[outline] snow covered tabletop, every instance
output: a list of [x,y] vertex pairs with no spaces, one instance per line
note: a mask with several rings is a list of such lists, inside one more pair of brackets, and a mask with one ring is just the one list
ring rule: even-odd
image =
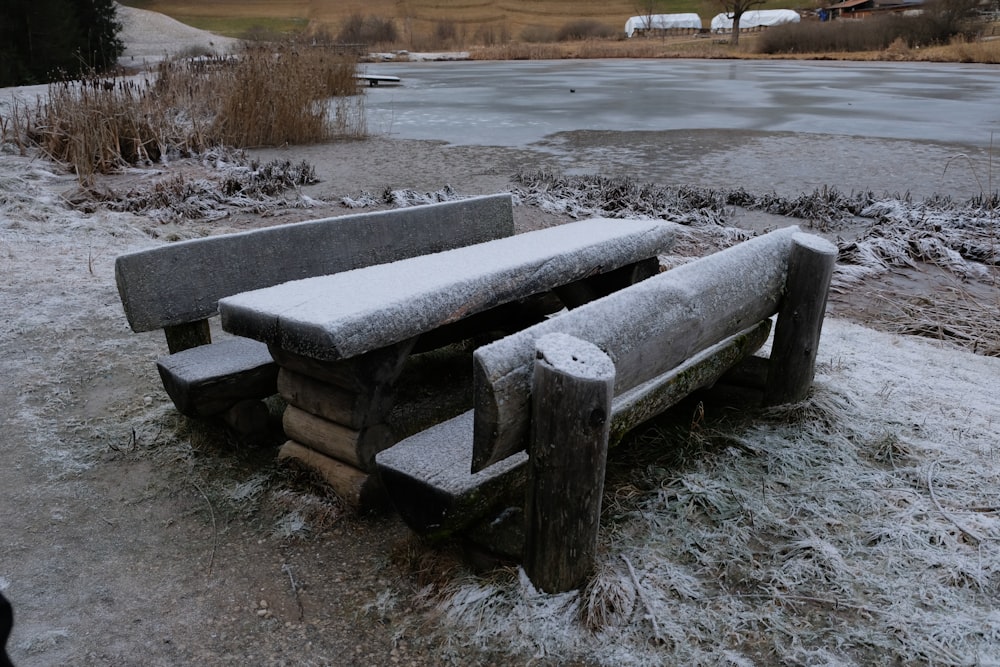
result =
[[663,253],[670,247],[677,226],[665,222],[595,218],[429,255],[319,277],[289,282],[224,298],[218,303],[225,331],[259,340],[293,353],[328,361],[348,358],[402,341],[475,313]]

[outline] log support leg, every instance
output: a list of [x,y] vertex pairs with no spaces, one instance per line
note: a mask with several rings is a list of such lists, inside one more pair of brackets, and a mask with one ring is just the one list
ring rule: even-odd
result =
[[606,354],[592,344],[564,334],[545,335],[537,341],[532,390],[533,416],[529,454],[529,478],[526,502],[526,535],[524,569],[537,588],[551,593],[567,591],[581,586],[593,572],[605,472],[615,372],[614,364]]
[[792,247],[789,259],[785,296],[779,309],[764,395],[764,405],[776,405],[804,400],[814,379],[815,364],[831,279],[838,251],[835,245],[819,237],[801,233],[792,236]]
[[283,416],[283,426],[289,441],[280,449],[279,458],[317,473],[353,509],[360,512],[381,509],[385,502],[384,493],[375,473],[375,454],[394,443],[394,436],[384,422],[393,404],[394,385],[414,344],[412,340],[345,361],[325,362],[271,348],[271,354],[281,367],[278,377],[278,392],[288,405]]

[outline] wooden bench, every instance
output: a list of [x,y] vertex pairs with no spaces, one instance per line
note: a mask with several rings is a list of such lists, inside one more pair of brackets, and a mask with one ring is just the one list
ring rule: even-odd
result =
[[[461,533],[524,506],[529,464],[527,453],[532,431],[543,420],[575,433],[563,446],[570,453],[564,467],[572,467],[574,458],[597,464],[600,456],[588,458],[580,449],[589,422],[604,429],[605,448],[618,443],[628,430],[667,409],[698,388],[708,386],[761,347],[769,335],[772,315],[779,313],[763,392],[765,401],[774,404],[803,399],[811,384],[818,341],[836,249],[832,244],[792,228],[779,230],[681,266],[477,349],[474,354],[474,409],[399,442],[376,457],[379,472],[393,504],[410,527],[429,538],[445,538]],[[567,349],[572,353],[563,355],[563,366],[584,366],[595,345],[599,355],[606,353],[612,376],[607,409],[588,408],[575,415],[573,406],[554,409],[544,404],[565,391],[532,391],[539,364]],[[559,482],[554,493],[563,500],[562,515],[576,506],[572,489]],[[600,501],[600,490],[591,488],[598,480],[603,484],[602,459],[596,477],[580,496]],[[552,347],[553,334],[581,344],[575,347],[564,340]],[[515,540],[514,553],[524,547]]]
[[278,369],[265,344],[239,336],[212,343],[208,319],[218,313],[218,300],[234,294],[312,276],[327,275],[513,235],[514,231],[511,195],[499,194],[436,204],[322,219],[175,243],[119,256],[115,265],[116,282],[128,322],[135,333],[163,328],[170,354],[156,360],[165,389],[180,412],[193,418],[220,416],[242,433],[252,433],[266,426],[267,409],[259,399],[275,394]]
[[[289,439],[279,456],[295,459],[320,472],[345,501],[362,509],[377,503],[381,487],[375,473],[375,454],[415,430],[410,423],[392,422],[398,380],[411,361],[410,355],[429,339],[434,346],[486,330],[510,333],[538,322],[555,309],[523,307],[557,293],[556,305],[573,307],[658,273],[658,255],[670,249],[677,226],[657,221],[591,219],[342,273],[301,280],[228,297],[219,302],[224,330],[267,343],[280,366],[279,386],[289,405],[282,420]],[[455,410],[434,421],[444,421],[462,410]]]

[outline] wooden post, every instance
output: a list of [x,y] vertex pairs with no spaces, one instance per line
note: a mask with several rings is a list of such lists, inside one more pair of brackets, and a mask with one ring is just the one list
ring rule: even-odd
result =
[[249,399],[238,402],[220,414],[223,421],[237,433],[245,437],[263,439],[267,434],[270,415],[267,405],[260,400]]
[[803,400],[807,395],[814,378],[815,364],[830,283],[838,251],[834,244],[814,235],[799,233],[793,236],[788,268],[785,296],[779,309],[764,395],[764,405],[775,405]]
[[193,322],[163,327],[168,346],[168,351],[172,354],[195,347],[212,343],[208,319],[201,319]]
[[614,364],[608,356],[593,344],[565,334],[556,333],[543,336],[537,341],[532,388],[532,420],[526,516],[527,522],[524,569],[536,587],[551,593],[567,591],[582,585],[593,571],[604,481],[615,372]]

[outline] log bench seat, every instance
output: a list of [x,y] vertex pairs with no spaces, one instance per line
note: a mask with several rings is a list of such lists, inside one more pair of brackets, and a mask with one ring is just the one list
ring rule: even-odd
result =
[[[670,249],[677,226],[659,221],[590,219],[331,275],[305,279],[225,297],[219,301],[223,330],[266,343],[280,367],[278,383],[288,404],[282,424],[289,439],[278,456],[294,459],[319,472],[348,503],[362,509],[376,494],[375,455],[408,433],[408,427],[388,423],[389,412],[395,408],[396,384],[415,349],[468,338],[470,334],[488,331],[494,338],[535,324],[558,308],[577,306],[658,273],[658,255]],[[550,303],[555,294],[557,308],[538,306]]]
[[269,414],[261,399],[275,394],[278,369],[264,343],[245,338],[226,338],[213,343],[208,319],[218,314],[218,302],[223,297],[307,277],[327,275],[510,236],[514,233],[512,199],[507,193],[414,207],[327,218],[169,244],[118,256],[115,263],[116,284],[128,322],[135,333],[164,329],[169,354],[158,358],[157,366],[166,391],[180,412],[194,418],[221,417],[242,434],[251,435],[263,427]]
[[[468,410],[458,416],[405,439],[377,455],[378,469],[391,501],[409,526],[418,533],[432,540],[454,536],[491,513],[497,514],[506,507],[505,502],[523,493],[527,474],[528,453],[524,450],[516,452],[478,471],[472,471],[475,410]],[[769,319],[706,350],[671,371],[616,397],[612,405],[609,446],[616,446],[628,431],[678,402],[696,389],[709,385],[726,371],[758,350],[765,341],[770,330]]]
[[[158,358],[156,364],[163,386],[180,413],[197,418],[205,418],[225,413],[235,429],[244,435],[265,429],[267,414],[258,401],[275,394],[278,369],[265,345],[250,339],[236,337],[205,345],[197,346]],[[236,405],[245,407],[231,412]]]
[[[727,371],[752,358],[766,363],[763,400],[771,405],[803,399],[811,385],[819,336],[837,247],[793,227],[778,230],[665,272],[477,349],[474,353],[474,409],[407,438],[376,455],[378,471],[395,508],[414,531],[433,540],[468,534],[502,516],[518,515],[525,505],[534,454],[528,455],[540,423],[560,423],[569,433],[564,462],[584,458],[580,432],[604,428],[604,447],[616,445],[629,430],[672,406],[697,389],[710,386]],[[584,368],[590,348],[610,360],[609,412],[588,408],[577,417],[546,406],[566,392],[537,389],[539,363],[562,353],[568,365]],[[573,490],[560,484],[552,492],[561,499],[563,516],[574,512]],[[778,314],[769,361],[751,356],[767,341],[774,314]],[[520,556],[524,545],[515,540],[512,556]],[[581,492],[591,502],[600,489]],[[579,343],[567,353],[565,339]],[[596,473],[603,486],[603,461]],[[551,347],[554,337],[561,337],[554,354]]]

